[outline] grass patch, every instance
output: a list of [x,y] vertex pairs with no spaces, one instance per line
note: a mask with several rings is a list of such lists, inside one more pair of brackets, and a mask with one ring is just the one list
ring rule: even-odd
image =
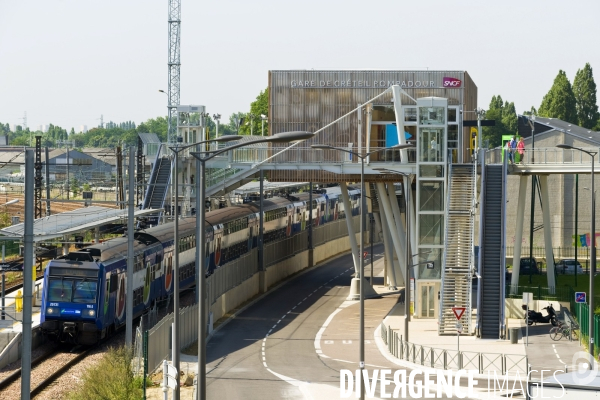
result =
[[74,400],[102,400],[106,399],[123,400],[137,400],[143,398],[143,377],[135,377],[133,373],[132,364],[132,351],[124,347],[119,348],[111,348],[99,363],[85,371],[82,377],[83,384],[77,389],[69,394],[69,399]]
[[[568,286],[572,287],[574,291],[589,292],[589,274],[577,274],[577,284],[575,284],[575,275],[566,275],[558,274],[556,277],[556,286],[559,287]],[[531,284],[529,275],[519,275],[519,286],[538,286],[547,287],[548,285],[546,274],[537,274],[535,275],[531,275]],[[600,287],[600,275],[596,275],[594,279],[594,287]]]

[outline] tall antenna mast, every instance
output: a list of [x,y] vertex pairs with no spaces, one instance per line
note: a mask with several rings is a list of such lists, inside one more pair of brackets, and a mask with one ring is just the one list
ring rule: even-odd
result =
[[169,13],[168,17],[169,31],[169,44],[168,67],[169,72],[168,89],[168,127],[167,140],[169,144],[175,142],[176,132],[176,124],[177,112],[176,108],[180,101],[180,48],[181,26],[181,0],[169,0]]

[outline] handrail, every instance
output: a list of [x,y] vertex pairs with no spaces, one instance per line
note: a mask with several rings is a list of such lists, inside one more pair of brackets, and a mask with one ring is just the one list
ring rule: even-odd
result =
[[469,369],[477,370],[480,375],[489,372],[495,372],[504,375],[511,373],[523,375],[527,375],[529,371],[528,356],[521,354],[491,353],[453,350],[421,345],[409,342],[403,340],[402,336],[387,326],[382,322],[380,326],[381,339],[386,344],[391,355],[399,359],[407,361],[424,366],[446,370]]

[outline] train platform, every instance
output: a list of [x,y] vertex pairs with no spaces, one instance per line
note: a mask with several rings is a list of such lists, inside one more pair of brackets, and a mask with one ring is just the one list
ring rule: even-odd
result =
[[[11,292],[6,293],[4,299],[4,310],[3,314],[0,302],[0,368],[10,362],[14,361],[14,357],[19,356],[14,354],[14,351],[8,351],[7,347],[15,337],[22,332],[22,323],[23,315],[22,311],[18,311],[16,305],[16,298],[19,294],[19,289]],[[40,325],[41,307],[41,295],[43,280],[39,278],[34,285],[34,295],[32,319],[32,327],[34,328]],[[21,294],[22,296],[22,289],[20,289]]]

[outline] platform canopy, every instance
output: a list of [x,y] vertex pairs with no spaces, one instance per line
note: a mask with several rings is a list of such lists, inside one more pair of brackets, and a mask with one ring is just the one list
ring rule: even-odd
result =
[[[116,209],[97,206],[91,206],[52,215],[34,220],[33,230],[34,242],[40,242],[72,234],[89,230],[121,220],[127,220],[128,214],[128,209]],[[20,223],[0,230],[0,235],[4,235],[9,236],[13,241],[16,238],[23,238],[24,230],[24,223]],[[157,209],[145,209],[143,210],[137,210],[133,213],[136,217],[147,214],[156,213]]]

